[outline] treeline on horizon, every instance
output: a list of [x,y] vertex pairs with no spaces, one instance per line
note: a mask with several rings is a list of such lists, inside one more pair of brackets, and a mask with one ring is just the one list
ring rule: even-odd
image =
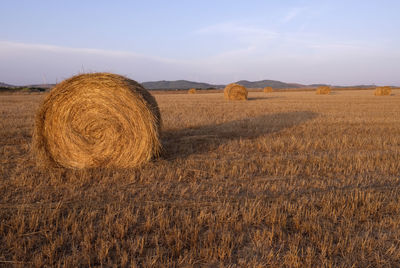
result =
[[0,86],[0,92],[43,92],[51,90],[49,89],[48,89],[40,87],[29,87],[25,86],[17,87],[12,87]]
[[[301,90],[314,89],[320,86],[328,86],[334,89],[344,90],[349,89],[372,89],[378,87],[375,85],[367,85],[345,86],[339,86],[323,84],[314,84],[308,85],[289,83],[271,80],[267,80],[251,82],[246,80],[241,80],[234,83],[236,83],[250,89],[261,89],[267,87],[271,87],[276,90],[294,89]],[[205,83],[195,82],[184,80],[179,80],[175,81],[163,81],[145,82],[141,83],[143,87],[150,91],[155,90],[175,91],[188,90],[193,88],[199,90],[215,90],[222,89],[227,85],[216,85]],[[34,85],[16,86],[0,83],[0,92],[48,92],[57,84]],[[399,87],[393,86],[394,89]]]

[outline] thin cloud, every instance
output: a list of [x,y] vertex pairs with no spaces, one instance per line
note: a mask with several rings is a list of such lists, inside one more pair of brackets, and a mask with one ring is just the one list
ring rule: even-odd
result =
[[[355,52],[358,54],[371,50],[371,48],[353,40],[332,40],[331,38],[317,34],[304,33],[300,32],[283,32],[279,33],[276,31],[255,27],[246,26],[231,22],[226,22],[205,27],[197,31],[198,34],[209,35],[214,35],[222,40],[230,39],[238,42],[231,42],[231,48],[210,57],[214,59],[224,59],[240,57],[250,57],[256,62],[260,57],[269,58],[282,57],[280,58],[290,57],[295,58],[314,57],[318,58],[326,56],[326,53],[351,53]],[[305,7],[292,9],[287,15],[285,20],[288,21],[303,13],[308,8]],[[251,60],[243,58],[246,61]]]
[[240,25],[236,23],[228,22],[212,25],[202,28],[196,31],[197,34],[208,35],[226,35],[243,43],[252,44],[263,42],[277,38],[279,35],[277,32],[266,29],[255,27]]
[[78,54],[93,55],[103,56],[110,57],[116,57],[121,58],[130,57],[146,59],[168,63],[171,62],[178,62],[177,60],[173,59],[157,57],[150,56],[138,54],[133,52],[126,51],[110,50],[99,49],[93,48],[76,48],[60,46],[44,44],[24,43],[8,41],[0,41],[0,48],[10,51],[32,50],[45,52],[66,53]]
[[346,51],[352,51],[354,50],[359,51],[369,49],[368,47],[359,45],[345,43],[327,44],[323,44],[319,43],[321,44],[313,44],[309,45],[310,48],[319,49],[328,49]]
[[[398,69],[399,54],[388,54],[371,44],[366,47],[364,43],[348,40],[334,40],[320,35],[290,34],[283,34],[271,44],[267,42],[258,42],[255,38],[251,42],[239,44],[214,55],[185,61],[181,60],[160,58],[142,55],[127,51],[120,51],[85,48],[73,48],[42,44],[30,44],[5,41],[0,41],[0,81],[12,84],[40,83],[44,74],[48,82],[59,81],[81,70],[82,65],[86,71],[105,71],[119,73],[140,81],[186,79],[217,83],[233,81],[242,79],[255,80],[260,78],[311,83],[315,81],[315,77],[327,83],[345,84],[362,82],[369,83],[365,79],[369,77],[377,83],[396,83],[391,77]],[[263,28],[239,27],[234,30],[254,34],[263,34]],[[380,72],[384,73],[388,77],[375,75]]]
[[298,8],[293,8],[283,17],[282,22],[287,23],[293,20],[297,17],[309,9],[306,7],[296,7]]
[[265,36],[274,37],[278,34],[275,32],[260,28],[256,27],[245,26],[230,22],[224,22],[226,23],[222,23],[208,26],[200,29],[196,31],[197,33],[206,34],[211,34],[220,33],[229,34],[250,35],[261,35]]
[[12,42],[8,41],[0,41],[0,81],[12,84],[22,84],[37,83],[41,82],[44,73],[48,81],[55,82],[82,71],[91,72],[113,72],[125,75],[139,81],[146,81],[156,79],[178,79],[183,75],[190,74],[190,64],[184,61],[173,59],[155,57],[142,55],[127,51],[106,50],[87,48],[74,48],[42,44],[36,44]]

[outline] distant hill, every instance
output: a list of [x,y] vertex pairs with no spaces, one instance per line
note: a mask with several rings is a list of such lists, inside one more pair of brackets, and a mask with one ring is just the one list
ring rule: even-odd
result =
[[[182,80],[170,81],[163,80],[161,81],[157,81],[143,82],[142,84],[145,88],[150,90],[157,89],[164,89],[168,90],[179,89],[187,89],[194,88],[198,89],[217,88],[223,88],[227,85],[220,84],[218,85],[198,82],[194,82],[186,80]],[[310,85],[305,85],[297,83],[287,83],[279,81],[273,80],[249,81],[245,80],[241,80],[234,83],[242,85],[248,88],[258,88],[271,87],[276,89],[291,88],[301,88],[310,87]]]
[[340,88],[374,88],[377,86],[375,85],[357,85],[355,86],[335,86],[333,87]]
[[243,80],[241,80],[237,82],[236,83],[244,86],[248,88],[258,88],[271,87],[276,89],[289,88],[301,88],[306,87],[308,86],[300,84],[294,83],[287,83],[279,81],[271,80],[265,80],[250,82],[252,81]]
[[24,87],[36,88],[40,88],[49,89],[55,86],[57,84],[35,84],[31,85],[27,85]]
[[36,85],[18,86],[12,85],[1,82],[0,83],[0,92],[39,92],[48,91],[49,87],[46,87],[46,85]]
[[[176,89],[187,89],[194,88],[198,89],[217,88],[223,88],[227,85],[218,85],[206,83],[187,81],[189,80],[183,80],[169,81],[164,80],[160,81],[143,82],[142,84],[145,88],[150,90],[155,89],[173,90]],[[296,83],[287,83],[275,80],[265,80],[255,81],[241,80],[234,83],[242,85],[248,88],[258,88],[271,87],[275,89],[296,88],[315,88],[321,86],[328,86],[330,85],[321,83],[308,85]],[[374,85],[366,85],[344,86],[338,86],[332,85],[332,87],[339,88],[371,88],[376,86]]]
[[[166,90],[185,89],[195,88],[198,89],[219,88],[223,88],[227,85],[221,84],[212,84],[200,82],[195,82],[186,80],[182,80],[170,81],[163,80],[161,81],[152,81],[140,83],[148,90],[160,89]],[[294,83],[287,83],[279,81],[272,80],[250,81],[245,80],[241,80],[234,83],[242,85],[248,88],[259,88],[270,87],[278,89],[287,88],[299,88],[308,87],[310,86]],[[55,84],[33,84],[24,86],[22,87],[35,88],[40,88],[49,89],[55,86]],[[2,83],[0,82],[0,87],[18,87]]]
[[11,85],[1,82],[0,83],[0,87],[16,87],[12,85]]
[[[185,80],[181,80],[169,81],[164,80],[160,81],[152,81],[140,83],[147,89],[152,90],[175,90],[177,89],[184,90],[192,88],[201,89],[219,88],[223,88],[227,85],[219,84],[212,84],[200,82],[196,82]],[[322,83],[306,85],[297,83],[287,83],[275,80],[265,80],[255,81],[241,80],[234,83],[242,85],[248,88],[258,88],[271,87],[275,89],[294,88],[305,88],[322,86],[326,86],[328,84],[322,84]],[[4,90],[13,89],[32,88],[34,90],[39,89],[40,91],[43,89],[47,91],[55,86],[55,84],[36,84],[21,86],[17,86],[4,83],[0,81],[0,87],[4,92]],[[357,85],[355,86],[331,86],[337,88],[372,88],[376,85]]]
[[315,87],[326,86],[330,86],[326,84],[312,84],[308,86],[311,87]]
[[55,86],[55,84],[35,84],[19,86],[7,84],[2,82],[0,82],[0,87],[7,88],[40,88],[49,89]]
[[[199,89],[216,88],[223,88],[226,86],[221,84],[219,85],[211,84],[207,83],[195,82],[185,80],[167,81],[164,80],[160,81],[143,82],[142,85],[147,89],[184,89],[195,88]],[[242,80],[235,82],[248,88],[261,88],[269,86],[277,89],[282,88],[297,88],[308,87],[305,85],[298,84],[292,83],[285,83],[280,81],[270,80],[265,80],[257,81],[253,82],[245,80]]]
[[198,89],[217,88],[221,88],[225,86],[223,85],[214,85],[206,83],[196,82],[195,82],[184,80],[169,81],[161,80],[163,81],[159,81],[143,82],[142,85],[147,89],[187,89],[194,88]]

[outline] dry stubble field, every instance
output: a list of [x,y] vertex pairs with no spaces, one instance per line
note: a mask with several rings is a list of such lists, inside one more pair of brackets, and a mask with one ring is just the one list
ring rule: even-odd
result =
[[199,94],[155,94],[163,116],[163,142],[165,151],[162,157],[138,169],[123,170],[111,169],[95,169],[79,171],[62,169],[38,170],[29,152],[34,113],[44,95],[0,95],[0,265],[41,266],[120,266],[124,267],[183,266],[205,266],[256,267],[275,266],[298,267],[310,266],[359,267],[400,266],[400,90],[394,90],[391,97],[375,97],[371,90],[333,92],[331,96],[317,95],[313,92],[278,92],[270,93],[250,92],[248,102],[227,102],[221,93]]

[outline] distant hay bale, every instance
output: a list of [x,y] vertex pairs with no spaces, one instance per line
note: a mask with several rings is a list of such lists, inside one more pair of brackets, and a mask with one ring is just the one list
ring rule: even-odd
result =
[[330,94],[331,90],[332,89],[328,86],[321,86],[317,88],[316,93],[317,94],[319,95],[324,94]]
[[387,96],[391,95],[391,87],[389,86],[385,86],[381,87],[377,87],[374,93],[375,96]]
[[233,83],[231,83],[226,86],[224,90],[224,97],[229,100],[247,100],[248,92],[246,88],[244,86]]
[[188,90],[188,94],[196,94],[197,92],[195,88],[192,88]]
[[139,166],[159,154],[161,149],[160,136],[161,117],[157,103],[153,96],[138,83],[122,76],[108,73],[93,73],[74,76],[56,85],[42,103],[36,115],[32,146],[32,151],[39,165],[46,167],[64,167],[77,169],[99,167],[110,167],[127,168]]
[[263,90],[264,93],[269,93],[273,92],[273,91],[272,87],[265,87]]

